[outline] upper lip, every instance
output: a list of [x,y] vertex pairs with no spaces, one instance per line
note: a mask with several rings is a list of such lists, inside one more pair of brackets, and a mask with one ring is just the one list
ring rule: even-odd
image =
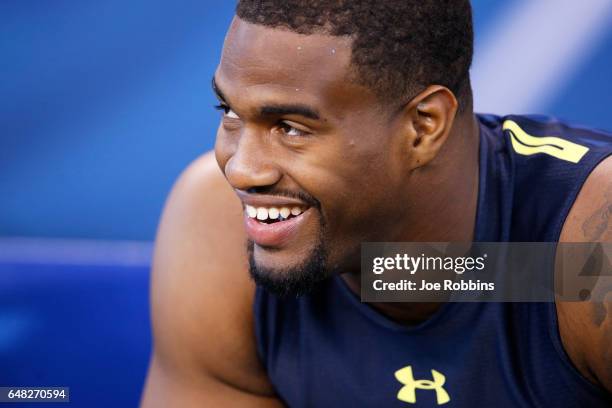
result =
[[245,191],[236,190],[236,192],[243,204],[255,207],[275,207],[279,208],[284,207],[293,207],[298,206],[304,208],[310,205],[301,200],[282,196],[268,195],[261,195],[259,194],[255,195],[244,192]]

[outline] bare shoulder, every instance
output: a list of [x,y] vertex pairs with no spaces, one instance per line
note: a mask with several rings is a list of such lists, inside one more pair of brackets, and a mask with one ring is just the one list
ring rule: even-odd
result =
[[560,240],[567,242],[612,242],[612,155],[598,165],[588,177],[579,194],[568,216],[563,229]]
[[[161,398],[172,406],[191,406],[204,401],[222,403],[227,393],[234,402],[241,400],[236,396],[272,396],[273,391],[257,358],[252,313],[254,286],[248,275],[245,240],[241,205],[219,169],[211,152],[199,158],[185,170],[175,185],[167,201],[158,232],[152,273],[151,296],[154,342],[154,353],[144,395],[145,402]],[[194,395],[188,402],[167,396],[171,390]],[[165,406],[152,403],[147,406]]]
[[[592,292],[597,291],[597,297],[601,301],[569,302],[557,302],[557,311],[559,318],[559,329],[564,346],[575,365],[587,378],[612,392],[612,287],[608,278],[598,280]],[[605,242],[612,243],[612,155],[599,164],[592,172],[583,186],[567,218],[560,238],[560,242]]]

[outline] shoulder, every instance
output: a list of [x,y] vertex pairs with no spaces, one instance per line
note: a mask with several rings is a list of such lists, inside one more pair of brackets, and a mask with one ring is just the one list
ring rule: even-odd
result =
[[248,273],[241,205],[219,169],[211,152],[199,158],[184,171],[175,185],[167,201],[158,232],[153,265],[151,296],[154,337],[154,357],[173,370],[211,376],[222,382],[255,394],[273,394],[257,358],[253,324],[252,305],[255,289]]
[[[231,257],[224,257],[226,253],[243,247],[244,236],[242,224],[242,212],[241,205],[217,165],[212,151],[200,157],[187,167],[175,184],[167,200],[158,231],[154,266],[177,257],[177,253],[190,256],[183,260],[189,264],[203,260],[212,261],[223,256],[227,261],[241,258],[234,252]],[[179,241],[178,237],[189,238],[189,241]],[[225,249],[219,253],[215,250],[220,248]],[[214,256],[210,259],[207,255]]]
[[[577,368],[591,380],[612,391],[612,286],[609,278],[604,276],[594,283],[594,291],[598,291],[596,300],[580,302],[557,302],[557,311],[559,318],[559,329],[564,346]],[[599,242],[612,244],[612,155],[600,162],[591,173],[582,187],[566,219],[559,242]]]
[[612,242],[612,156],[609,156],[596,166],[584,183],[569,213],[564,225],[560,241],[571,242]]

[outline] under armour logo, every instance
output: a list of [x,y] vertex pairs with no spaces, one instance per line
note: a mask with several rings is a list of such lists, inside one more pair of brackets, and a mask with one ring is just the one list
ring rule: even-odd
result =
[[435,390],[438,405],[444,404],[450,401],[450,396],[443,387],[445,380],[445,376],[441,373],[433,369],[431,371],[433,380],[428,380],[424,379],[418,380],[414,379],[412,368],[411,365],[395,371],[395,378],[404,385],[398,393],[397,398],[402,401],[413,404],[416,403],[416,389],[429,390]]

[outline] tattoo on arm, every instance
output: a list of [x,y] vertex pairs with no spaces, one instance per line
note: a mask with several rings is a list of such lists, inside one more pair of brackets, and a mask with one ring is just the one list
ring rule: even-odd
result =
[[[601,296],[602,300],[593,302],[591,302],[591,320],[594,325],[601,328],[604,322],[608,319],[612,319],[612,286],[608,283],[607,287],[599,289],[600,293],[599,296]],[[610,329],[612,329],[612,321],[608,322]],[[612,334],[612,331],[609,333]]]
[[591,241],[596,241],[601,238],[604,233],[610,231],[610,221],[612,217],[612,186],[609,186],[605,194],[606,202],[592,214],[587,219],[582,226],[584,236]]
[[595,283],[590,289],[590,297],[593,301],[591,302],[592,310],[592,321],[597,327],[601,327],[603,323],[612,310],[612,260],[608,256],[601,243],[597,243],[595,248],[591,254],[580,274],[581,276],[585,276],[593,275],[597,277]]

